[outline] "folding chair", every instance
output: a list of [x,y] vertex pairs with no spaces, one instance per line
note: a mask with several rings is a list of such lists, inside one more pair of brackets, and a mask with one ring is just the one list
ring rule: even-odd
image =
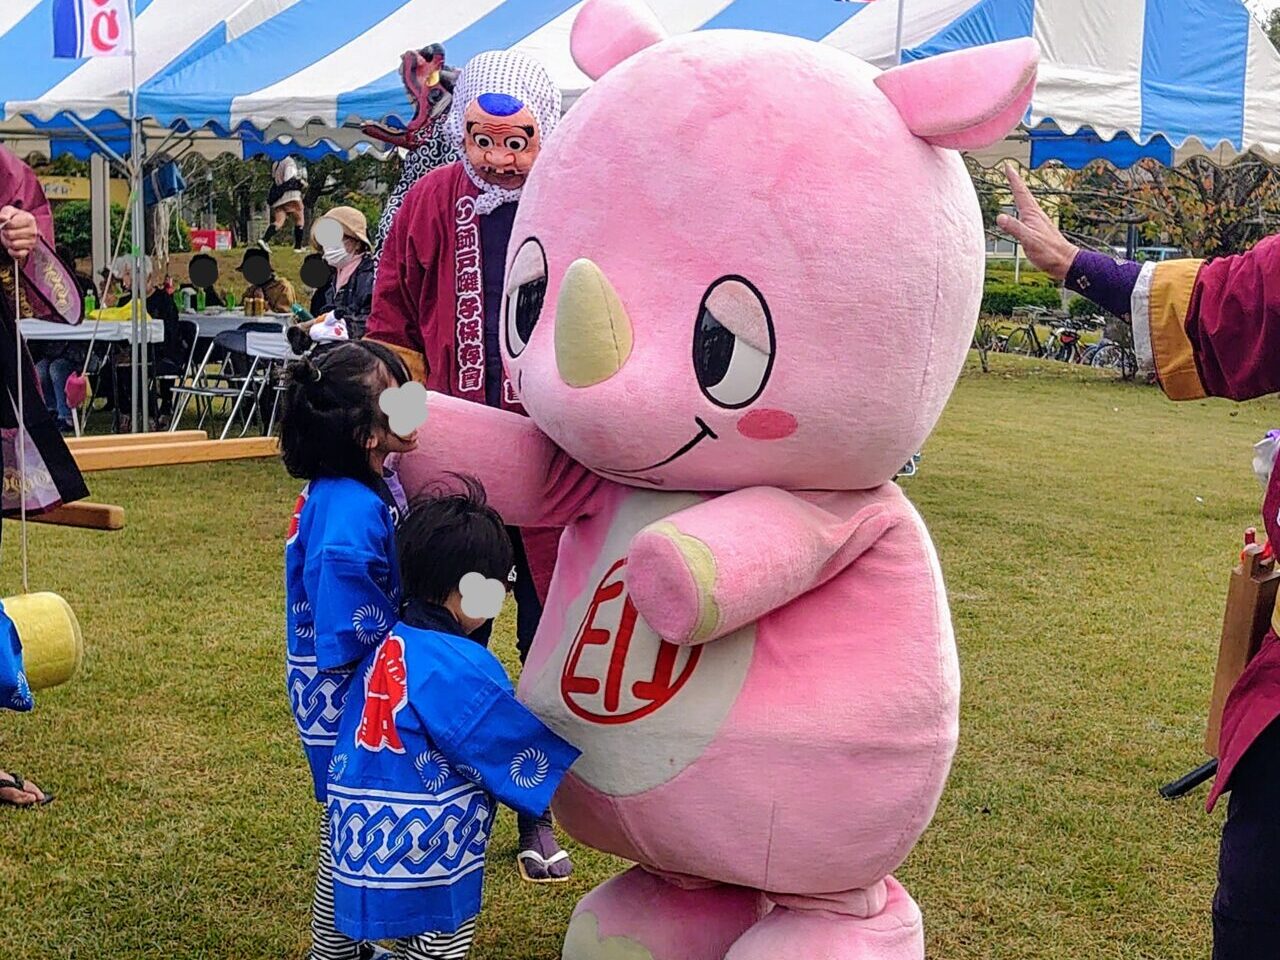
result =
[[[245,343],[244,352],[252,359],[249,371],[242,384],[220,439],[226,439],[236,418],[237,413],[250,389],[254,387],[251,407],[245,417],[245,423],[240,436],[245,434],[254,415],[260,411],[262,395],[268,387],[276,387],[277,368],[295,356],[286,336],[277,325],[269,326],[262,324],[259,330],[246,329],[247,324],[241,328],[244,332]],[[273,427],[281,392],[277,389],[269,423],[264,424],[268,436]]]
[[[190,342],[190,347],[186,352],[185,361],[178,373],[168,374],[158,373],[153,375],[150,393],[154,393],[159,398],[162,384],[168,384],[170,399],[194,374],[193,365],[197,348],[199,328],[195,322],[190,320],[177,320],[174,325],[172,332],[176,334],[177,344],[166,344],[166,361],[171,361],[184,343]],[[160,358],[153,358],[152,369],[160,369]],[[169,325],[166,321],[166,334],[170,333]],[[169,430],[175,429],[172,423]]]
[[[211,338],[200,362],[194,369],[189,386],[179,385],[173,389],[173,394],[180,399],[175,405],[170,431],[178,430],[189,399],[194,399],[199,413],[197,428],[202,429],[206,418],[212,414],[215,401],[234,402],[242,396],[247,379],[235,373],[234,357],[248,358],[246,339],[249,333],[280,332],[279,323],[250,321],[240,324],[234,331],[224,331]],[[214,372],[210,374],[210,366],[215,360],[215,351],[221,351],[221,361]]]

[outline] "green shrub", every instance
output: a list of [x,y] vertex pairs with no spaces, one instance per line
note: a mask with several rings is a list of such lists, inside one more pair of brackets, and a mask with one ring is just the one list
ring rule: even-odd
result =
[[191,227],[189,223],[180,217],[175,217],[172,222],[170,244],[170,253],[182,253],[191,252]]
[[1068,309],[1069,315],[1074,318],[1101,316],[1108,321],[1114,319],[1113,315],[1086,297],[1080,296],[1071,300]]
[[[54,226],[57,245],[66,247],[74,258],[83,259],[92,256],[92,215],[90,201],[74,200],[54,204]],[[112,204],[110,214],[111,220],[110,245],[114,244],[125,215],[125,209],[117,204]]]
[[1010,316],[1016,307],[1029,306],[1036,306],[1055,309],[1060,307],[1061,299],[1057,287],[1024,284],[1020,285],[996,283],[989,283],[985,286],[981,309],[986,314]]

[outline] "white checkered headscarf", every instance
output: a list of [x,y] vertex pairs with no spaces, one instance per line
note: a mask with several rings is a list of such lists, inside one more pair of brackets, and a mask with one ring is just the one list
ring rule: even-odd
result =
[[477,212],[485,215],[505,203],[518,201],[521,191],[504,189],[484,181],[470,163],[463,150],[465,112],[472,102],[486,94],[503,94],[517,99],[529,107],[539,124],[539,136],[543,142],[554,130],[561,116],[562,99],[560,90],[542,65],[526,55],[512,51],[490,51],[476,55],[464,66],[455,88],[454,101],[447,120],[447,135],[462,155],[462,162],[470,180],[482,191],[477,203]]

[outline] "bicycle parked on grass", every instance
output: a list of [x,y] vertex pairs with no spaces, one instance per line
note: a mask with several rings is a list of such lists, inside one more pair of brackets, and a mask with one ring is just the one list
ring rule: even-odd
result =
[[1100,318],[1068,318],[1053,329],[1052,335],[1045,348],[1044,357],[1062,362],[1073,363],[1086,363],[1085,359],[1092,347],[1084,342],[1084,333],[1102,331],[1105,325]]
[[1001,341],[1000,352],[1031,357],[1041,357],[1045,355],[1045,344],[1040,340],[1039,326],[1046,325],[1052,320],[1057,318],[1047,308],[1035,306],[1022,306],[1014,308],[1011,318],[1016,325]]

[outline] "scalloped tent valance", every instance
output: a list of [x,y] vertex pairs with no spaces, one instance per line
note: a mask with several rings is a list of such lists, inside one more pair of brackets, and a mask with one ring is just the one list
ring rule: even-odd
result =
[[[348,151],[361,137],[355,129],[362,120],[399,121],[409,112],[397,69],[402,50],[441,41],[456,64],[485,49],[516,48],[544,62],[571,101],[590,84],[569,57],[568,31],[580,4],[574,0],[206,0],[137,0],[141,114],[164,126],[184,124],[270,143],[325,144]],[[1145,155],[1171,164],[1191,154],[1208,153],[1221,163],[1247,150],[1280,157],[1280,57],[1240,0],[901,0],[905,5],[905,57],[913,59],[1018,36],[1036,36],[1045,52],[1039,87],[1026,121],[1032,132],[1010,142],[1004,152],[1037,163],[1059,160],[1073,166],[1101,156],[1122,167]],[[128,60],[81,61],[52,59],[51,0],[6,0],[0,7],[0,93],[4,119],[113,118],[128,114]],[[648,0],[671,32],[721,28],[763,29],[796,35],[834,46],[887,68],[895,59],[898,0]]]

